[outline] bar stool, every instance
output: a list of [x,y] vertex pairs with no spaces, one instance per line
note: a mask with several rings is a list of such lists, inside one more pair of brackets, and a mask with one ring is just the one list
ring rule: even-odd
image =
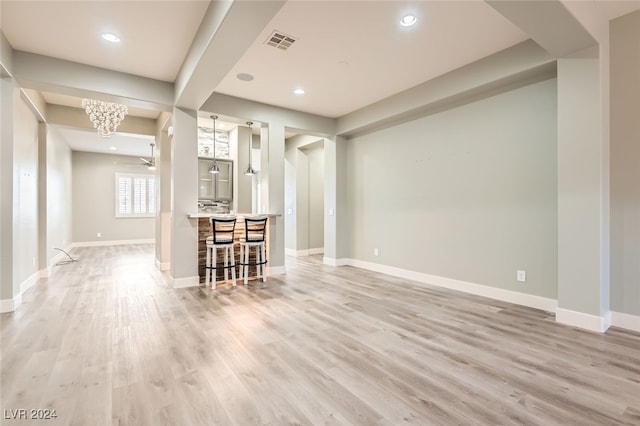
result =
[[[224,268],[224,280],[228,282],[228,270],[231,269],[233,286],[236,287],[236,278],[234,244],[234,234],[236,222],[236,216],[223,218],[211,217],[210,220],[212,231],[212,235],[206,238],[206,264],[205,287],[208,286],[212,271],[213,271],[213,278],[211,284],[212,289],[216,289],[217,273],[217,269]],[[220,248],[224,250],[224,265],[221,267],[217,267],[217,249]]]
[[[263,282],[266,282],[266,248],[265,239],[267,216],[251,218],[245,217],[245,237],[240,239],[240,278],[244,280],[244,284],[248,285],[248,274],[250,266],[256,266],[256,275],[259,279],[261,275]],[[251,247],[256,247],[256,253],[255,262],[249,263],[249,253]]]

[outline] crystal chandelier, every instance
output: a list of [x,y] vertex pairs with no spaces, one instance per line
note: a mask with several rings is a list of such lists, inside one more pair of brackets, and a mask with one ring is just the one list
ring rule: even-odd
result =
[[90,99],[82,99],[82,105],[97,131],[100,136],[104,138],[109,138],[116,130],[128,112],[127,106],[120,104],[113,103]]

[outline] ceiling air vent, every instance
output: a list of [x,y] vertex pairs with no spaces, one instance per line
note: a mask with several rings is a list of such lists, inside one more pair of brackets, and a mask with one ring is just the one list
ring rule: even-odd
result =
[[287,50],[297,39],[291,36],[285,34],[276,30],[269,37],[264,43],[268,45],[283,50]]

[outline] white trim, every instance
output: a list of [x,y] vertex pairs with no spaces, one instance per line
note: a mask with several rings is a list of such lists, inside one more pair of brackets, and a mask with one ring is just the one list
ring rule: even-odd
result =
[[194,287],[199,286],[199,276],[191,276],[193,277],[177,278],[171,278],[171,287],[175,289],[179,288]]
[[616,327],[624,328],[633,331],[640,332],[640,316],[624,313],[612,311],[611,314],[612,325]]
[[22,304],[22,294],[20,293],[17,295],[12,299],[8,299],[0,300],[0,313],[6,313],[14,311]]
[[267,276],[274,275],[279,275],[286,274],[286,271],[285,266],[268,266],[267,269]]
[[39,277],[45,279],[49,278],[52,272],[52,266],[48,266],[48,267],[43,269],[39,271]]
[[338,267],[341,266],[346,266],[350,264],[350,262],[349,264],[350,259],[344,258],[339,259],[331,258],[325,256],[324,258],[323,256],[323,263],[326,265]]
[[384,265],[363,261],[356,259],[348,259],[348,264],[360,268],[382,273],[423,283],[451,289],[494,299],[542,310],[550,312],[555,312],[557,305],[557,300],[534,295],[473,283],[463,281]]
[[324,252],[324,248],[319,248],[307,249],[297,250],[285,248],[285,254],[291,256],[297,257],[301,257],[318,254],[323,254]]
[[41,274],[41,271],[37,271],[33,273],[33,274],[20,284],[20,294],[24,294],[25,292],[36,284],[40,278]]
[[601,333],[605,332],[611,324],[611,313],[609,312],[602,316],[593,315],[561,308],[556,308],[556,322],[562,324],[577,327],[588,330]]
[[156,268],[163,272],[169,270],[170,268],[170,262],[160,262],[156,257],[155,260],[155,264]]
[[124,240],[97,241],[77,242],[72,243],[71,248],[81,247],[91,247],[104,246],[117,245],[140,244],[148,244],[155,243],[155,238],[149,239]]

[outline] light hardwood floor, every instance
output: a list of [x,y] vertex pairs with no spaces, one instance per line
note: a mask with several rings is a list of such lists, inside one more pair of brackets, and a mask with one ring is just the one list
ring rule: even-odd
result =
[[[601,335],[558,325],[548,313],[352,268],[323,266],[319,256],[287,260],[287,275],[233,289],[221,283],[216,291],[204,288],[169,289],[166,276],[154,269],[152,245],[74,249],[79,263],[57,267],[52,277],[29,290],[17,312],[1,315],[1,380],[2,424],[151,425],[277,425],[295,424],[394,425],[405,423],[425,425],[640,425],[640,334],[613,328]],[[58,416],[54,421],[15,421],[6,419],[9,409],[52,408]]]

